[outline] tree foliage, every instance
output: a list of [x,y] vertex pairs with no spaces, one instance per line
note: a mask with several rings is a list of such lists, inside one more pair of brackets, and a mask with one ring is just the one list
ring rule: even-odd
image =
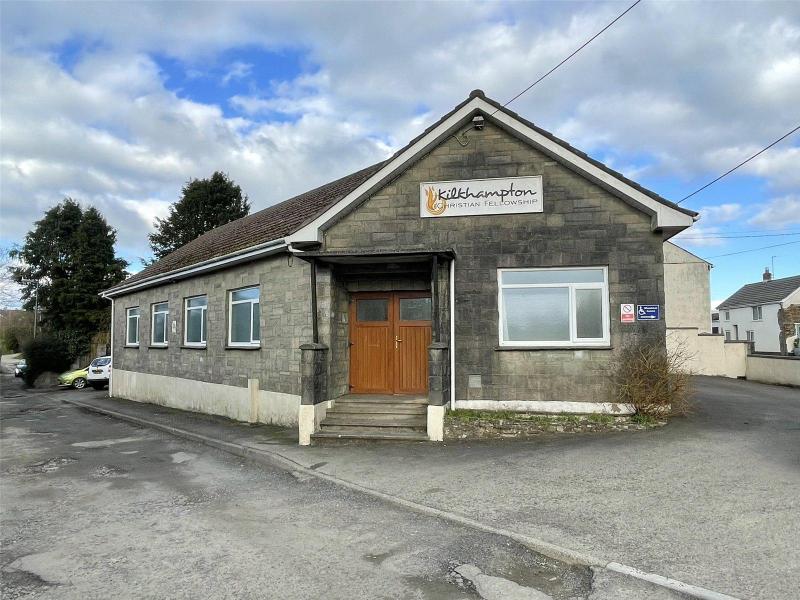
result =
[[124,280],[127,262],[115,256],[114,247],[116,233],[94,207],[83,209],[74,199],[66,198],[63,202],[47,211],[44,216],[26,236],[22,249],[12,252],[21,264],[12,270],[15,281],[22,286],[23,308],[33,310],[36,303],[38,281],[38,301],[42,323],[54,331],[86,343],[93,333],[110,326],[110,307],[108,301],[100,297],[100,292]]
[[212,229],[247,215],[251,209],[247,196],[243,194],[241,188],[221,172],[216,172],[208,179],[192,179],[182,188],[182,198],[170,206],[168,215],[165,219],[157,218],[155,224],[156,230],[149,235],[150,246],[157,260]]
[[18,307],[20,300],[20,291],[18,286],[13,277],[13,268],[19,266],[17,260],[13,256],[13,248],[4,247],[0,249],[0,308],[3,309]]
[[50,372],[58,374],[70,368],[73,359],[71,355],[74,351],[69,346],[68,341],[62,337],[46,333],[28,341],[24,344],[22,349],[27,363],[27,368],[23,376],[25,383],[30,386],[34,386],[40,375]]
[[0,350],[3,354],[19,352],[26,341],[32,337],[33,323],[33,313],[20,310],[5,310],[0,319]]

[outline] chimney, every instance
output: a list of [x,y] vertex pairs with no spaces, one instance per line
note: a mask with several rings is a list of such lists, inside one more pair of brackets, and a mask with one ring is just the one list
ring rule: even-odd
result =
[[769,281],[772,279],[772,275],[770,272],[768,267],[765,267],[765,270],[762,276],[762,280],[765,282]]

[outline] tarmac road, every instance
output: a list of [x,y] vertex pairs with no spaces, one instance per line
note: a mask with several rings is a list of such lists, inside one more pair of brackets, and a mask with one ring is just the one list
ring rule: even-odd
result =
[[61,394],[105,394],[88,390],[46,393],[23,391],[14,379],[3,375],[2,414],[2,533],[2,598],[418,598],[480,598],[473,583],[458,576],[454,569],[465,564],[487,576],[480,588],[486,597],[513,584],[524,593],[543,593],[555,599],[675,598],[660,591],[636,591],[635,585],[599,576],[592,592],[591,571],[550,561],[504,539],[399,509],[315,479],[244,461],[210,448],[83,411],[58,401]]

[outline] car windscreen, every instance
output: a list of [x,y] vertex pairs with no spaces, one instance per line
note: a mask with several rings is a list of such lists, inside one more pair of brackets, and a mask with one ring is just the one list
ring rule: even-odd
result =
[[108,357],[105,357],[101,358],[97,358],[93,360],[90,366],[95,367],[99,367],[108,365],[111,361],[112,360]]

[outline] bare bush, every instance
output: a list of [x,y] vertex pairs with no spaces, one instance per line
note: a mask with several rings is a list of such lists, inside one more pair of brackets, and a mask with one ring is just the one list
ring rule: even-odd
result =
[[691,375],[687,367],[689,357],[682,347],[668,350],[663,340],[655,337],[644,337],[623,347],[618,356],[615,370],[612,375],[614,401],[633,405],[638,413],[662,417],[684,415],[691,411],[691,398],[692,394]]

